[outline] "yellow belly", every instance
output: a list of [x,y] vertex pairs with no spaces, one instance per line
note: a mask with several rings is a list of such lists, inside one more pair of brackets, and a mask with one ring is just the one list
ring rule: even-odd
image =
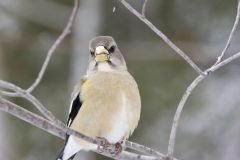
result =
[[[133,131],[137,125],[140,115],[140,98],[138,89],[136,83],[129,73],[127,72],[123,74],[116,72],[101,72],[88,76],[87,80],[82,87],[80,96],[83,103],[81,108],[79,112],[70,127],[82,133],[94,138],[99,137],[104,137],[110,141],[111,143],[115,143],[123,139],[126,139]],[[82,145],[84,149],[91,149],[91,145],[79,139],[76,140]]]

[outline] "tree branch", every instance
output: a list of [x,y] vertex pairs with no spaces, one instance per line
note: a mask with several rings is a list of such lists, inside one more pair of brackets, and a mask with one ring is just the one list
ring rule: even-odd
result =
[[149,155],[157,157],[161,157],[162,158],[167,156],[150,148],[136,143],[128,141],[126,141],[125,144],[127,148],[135,150]]
[[199,75],[187,88],[187,89],[181,99],[176,111],[173,122],[170,136],[169,140],[168,151],[168,157],[173,157],[175,142],[177,129],[182,111],[185,105],[185,104],[192,92],[200,82],[206,78],[208,74],[207,73],[216,71],[217,70],[231,62],[236,59],[240,58],[240,52],[237,53],[223,61],[215,65],[214,65],[210,68],[205,71],[206,75]]
[[168,151],[168,157],[170,158],[174,157],[173,156],[175,145],[176,135],[177,129],[179,122],[182,111],[188,98],[191,94],[193,90],[206,76],[202,75],[199,75],[187,88],[187,89],[182,97],[178,106],[173,120],[172,127],[169,140]]
[[206,70],[205,72],[210,73],[208,72],[213,72],[224,66],[228,64],[234,60],[238,59],[239,57],[240,59],[240,52],[237,53],[230,57],[221,62]]
[[30,102],[48,119],[54,122],[55,122],[60,125],[65,125],[59,121],[50,111],[45,108],[43,104],[39,101],[31,94],[27,92],[18,86],[15,85],[9,82],[8,82],[1,80],[0,81],[0,87],[13,91],[15,92],[11,92],[1,91],[1,95],[13,97],[19,97],[27,99]]
[[[57,126],[55,123],[45,119],[40,116],[33,113],[11,102],[0,97],[0,110],[4,111],[20,119],[37,127],[48,132],[49,133],[58,137],[62,139],[65,139],[65,135],[67,134],[69,135],[73,135],[86,141],[94,144],[98,144],[96,140],[92,138],[75,131],[65,126]],[[125,151],[120,154],[120,155],[115,157],[106,151],[102,152],[104,153],[100,153],[97,151],[93,151],[98,153],[109,157],[115,159],[136,160],[161,160],[165,158],[166,157],[162,154],[158,153],[158,156],[159,157],[147,156],[133,153]],[[134,149],[138,147],[145,148],[149,149],[148,148],[131,142],[127,142],[126,148],[127,147],[132,143],[132,149]],[[145,150],[143,149],[139,149],[143,152]],[[157,153],[158,152],[153,151],[153,153]]]
[[36,79],[33,83],[26,91],[30,93],[37,87],[43,77],[44,74],[51,58],[53,54],[57,48],[68,34],[71,32],[71,29],[76,18],[78,9],[79,7],[79,0],[75,0],[74,8],[73,9],[71,15],[67,24],[62,33],[54,43],[48,51],[47,55],[39,73],[37,78]]
[[178,54],[199,74],[202,75],[205,73],[186,55],[188,54],[185,53],[179,48],[164,34],[156,27],[147,19],[130,5],[129,3],[124,0],[117,0],[121,3],[132,13],[144,23],[154,32],[168,45]]
[[145,12],[146,14],[146,7],[148,0],[144,0],[144,2],[142,8],[142,16],[145,17],[146,17]]
[[217,60],[214,65],[219,64],[217,63],[221,62],[225,55],[227,51],[230,46],[232,39],[238,25],[240,17],[240,1],[238,0],[238,3],[237,12],[234,24],[230,33],[229,37],[225,46],[221,53],[221,54],[217,59]]
[[40,116],[29,111],[11,102],[0,97],[0,109],[22,120],[31,124],[48,132],[58,137],[63,138],[65,137],[65,134],[61,132],[59,128],[55,127],[52,127],[53,124],[49,124],[50,122]]
[[238,6],[236,18],[230,34],[227,42],[220,56],[218,57],[216,62],[210,67],[204,71],[204,74],[198,76],[187,88],[187,89],[181,99],[178,106],[173,120],[172,127],[169,140],[168,150],[168,154],[167,154],[170,159],[173,159],[174,149],[175,148],[176,136],[177,129],[182,111],[185,105],[185,104],[192,92],[200,82],[206,78],[209,74],[209,73],[213,72],[231,62],[236,59],[240,57],[240,52],[239,52],[228,58],[223,61],[222,60],[227,50],[231,43],[232,38],[235,32],[238,25],[240,13],[240,0],[238,0]]

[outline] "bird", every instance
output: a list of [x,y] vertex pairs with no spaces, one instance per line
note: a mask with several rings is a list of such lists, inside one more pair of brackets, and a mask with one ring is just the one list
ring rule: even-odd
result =
[[[138,86],[132,75],[128,72],[125,60],[112,36],[98,36],[89,41],[89,64],[86,73],[76,85],[72,94],[69,112],[69,116],[67,122],[67,126],[72,129],[93,138],[97,138],[101,143],[102,145],[115,144],[117,152],[117,154],[122,151],[122,144],[128,139],[136,128],[140,119],[141,107],[141,100]],[[72,135],[66,135],[65,144],[57,158],[57,160],[72,160],[77,153],[81,150],[87,151],[100,149],[98,145],[90,143]]]

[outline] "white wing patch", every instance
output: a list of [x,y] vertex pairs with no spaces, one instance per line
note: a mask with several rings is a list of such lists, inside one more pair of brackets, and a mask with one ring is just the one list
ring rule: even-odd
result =
[[73,136],[69,136],[69,138],[64,150],[63,155],[63,156],[62,160],[67,160],[72,156],[81,150],[82,148],[79,144],[74,141]]

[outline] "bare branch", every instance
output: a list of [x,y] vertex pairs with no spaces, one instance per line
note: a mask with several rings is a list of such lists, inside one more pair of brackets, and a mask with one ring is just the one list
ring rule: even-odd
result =
[[53,128],[52,129],[48,123],[50,122],[40,116],[33,113],[11,102],[0,97],[0,109],[6,112],[11,114],[16,117],[42,129],[52,134],[61,138],[64,138],[65,136],[65,134],[61,132],[59,128],[55,127]]
[[231,43],[232,38],[235,31],[239,22],[240,16],[240,0],[238,0],[238,6],[236,18],[232,29],[225,47],[215,63],[205,71],[204,70],[204,74],[198,76],[187,88],[187,89],[182,97],[180,102],[177,108],[176,112],[174,116],[172,127],[169,140],[168,151],[168,156],[170,160],[173,159],[173,155],[175,146],[176,135],[177,129],[182,111],[184,107],[186,102],[194,89],[195,89],[198,84],[208,76],[210,72],[213,72],[229,63],[238,58],[240,58],[240,52],[239,52],[228,58],[223,61],[222,60],[227,50]]
[[44,107],[42,103],[38,101],[35,97],[21,88],[20,87],[8,82],[1,80],[0,81],[0,87],[13,91],[15,92],[10,92],[0,91],[1,95],[15,97],[21,97],[26,99],[32,103],[46,118],[50,120],[59,124],[60,125],[65,125],[59,121],[51,112]]
[[173,157],[175,142],[177,129],[181,114],[186,102],[187,101],[189,96],[199,83],[206,78],[209,72],[213,72],[226,65],[236,59],[240,58],[240,52],[237,53],[223,61],[215,65],[214,65],[205,71],[206,74],[204,75],[200,75],[189,85],[182,98],[177,108],[174,118],[173,122],[170,136],[169,140],[168,151],[168,155],[171,159]]
[[43,77],[44,74],[51,58],[53,54],[57,48],[64,39],[71,31],[72,26],[74,21],[75,21],[77,14],[77,13],[79,6],[79,0],[75,0],[75,4],[70,17],[68,22],[62,33],[54,43],[48,51],[47,55],[39,73],[38,76],[31,86],[27,89],[27,92],[31,93],[37,86],[40,82]]
[[9,89],[10,90],[15,91],[15,93],[5,91],[1,91],[0,94],[3,96],[17,97],[21,97],[25,98],[33,104],[46,118],[50,120],[59,124],[60,125],[65,125],[62,123],[49,111],[33,96],[30,93],[35,89],[42,79],[50,60],[54,52],[67,35],[70,33],[74,21],[75,21],[77,14],[77,13],[79,6],[79,0],[75,0],[75,3],[70,17],[66,26],[61,34],[48,51],[47,55],[40,71],[38,75],[38,76],[30,87],[26,90],[23,89],[11,83],[0,80],[0,87]]
[[[15,116],[20,119],[25,121],[43,130],[47,131],[47,132],[56,136],[62,139],[65,139],[66,134],[75,136],[82,139],[94,144],[98,144],[96,140],[92,138],[75,131],[65,126],[58,126],[52,122],[41,117],[11,102],[0,97],[0,109]],[[165,156],[161,153],[162,157],[154,157],[141,155],[124,151],[118,156],[114,156],[107,152],[99,153],[100,154],[110,157],[114,159],[137,160],[160,160],[164,159]],[[129,142],[127,143],[132,143],[130,142]],[[98,153],[99,152],[95,151],[96,152]]]
[[14,92],[2,91],[0,89],[0,96],[14,97],[17,97],[18,95],[18,94]]
[[156,27],[147,19],[130,5],[129,3],[124,0],[117,0],[120,2],[132,13],[144,23],[154,32],[167,44],[178,54],[199,74],[202,75],[205,73],[187,56],[187,54],[185,53],[179,48],[164,34]]
[[146,17],[145,12],[146,14],[146,7],[148,0],[144,0],[144,2],[142,8],[142,16],[145,17]]
[[232,61],[237,59],[240,58],[240,52],[237,53],[230,57],[221,62],[216,65],[215,65],[212,67],[206,70],[206,72],[210,72],[208,71],[213,72],[224,66],[229,63],[232,62]]
[[173,157],[174,149],[175,145],[176,133],[179,122],[179,121],[182,111],[189,96],[195,88],[206,76],[202,75],[199,75],[188,87],[183,96],[178,106],[173,120],[172,127],[169,140],[168,151],[168,157],[171,158]]
[[154,156],[159,157],[166,157],[165,155],[150,148],[136,143],[128,141],[125,142],[126,148],[127,146],[130,150],[131,149],[144,153]]
[[238,4],[237,13],[234,24],[230,33],[229,37],[225,46],[221,53],[221,54],[217,59],[217,60],[214,65],[219,64],[217,63],[221,62],[225,55],[227,51],[230,46],[232,39],[238,25],[240,17],[240,1],[238,0]]

